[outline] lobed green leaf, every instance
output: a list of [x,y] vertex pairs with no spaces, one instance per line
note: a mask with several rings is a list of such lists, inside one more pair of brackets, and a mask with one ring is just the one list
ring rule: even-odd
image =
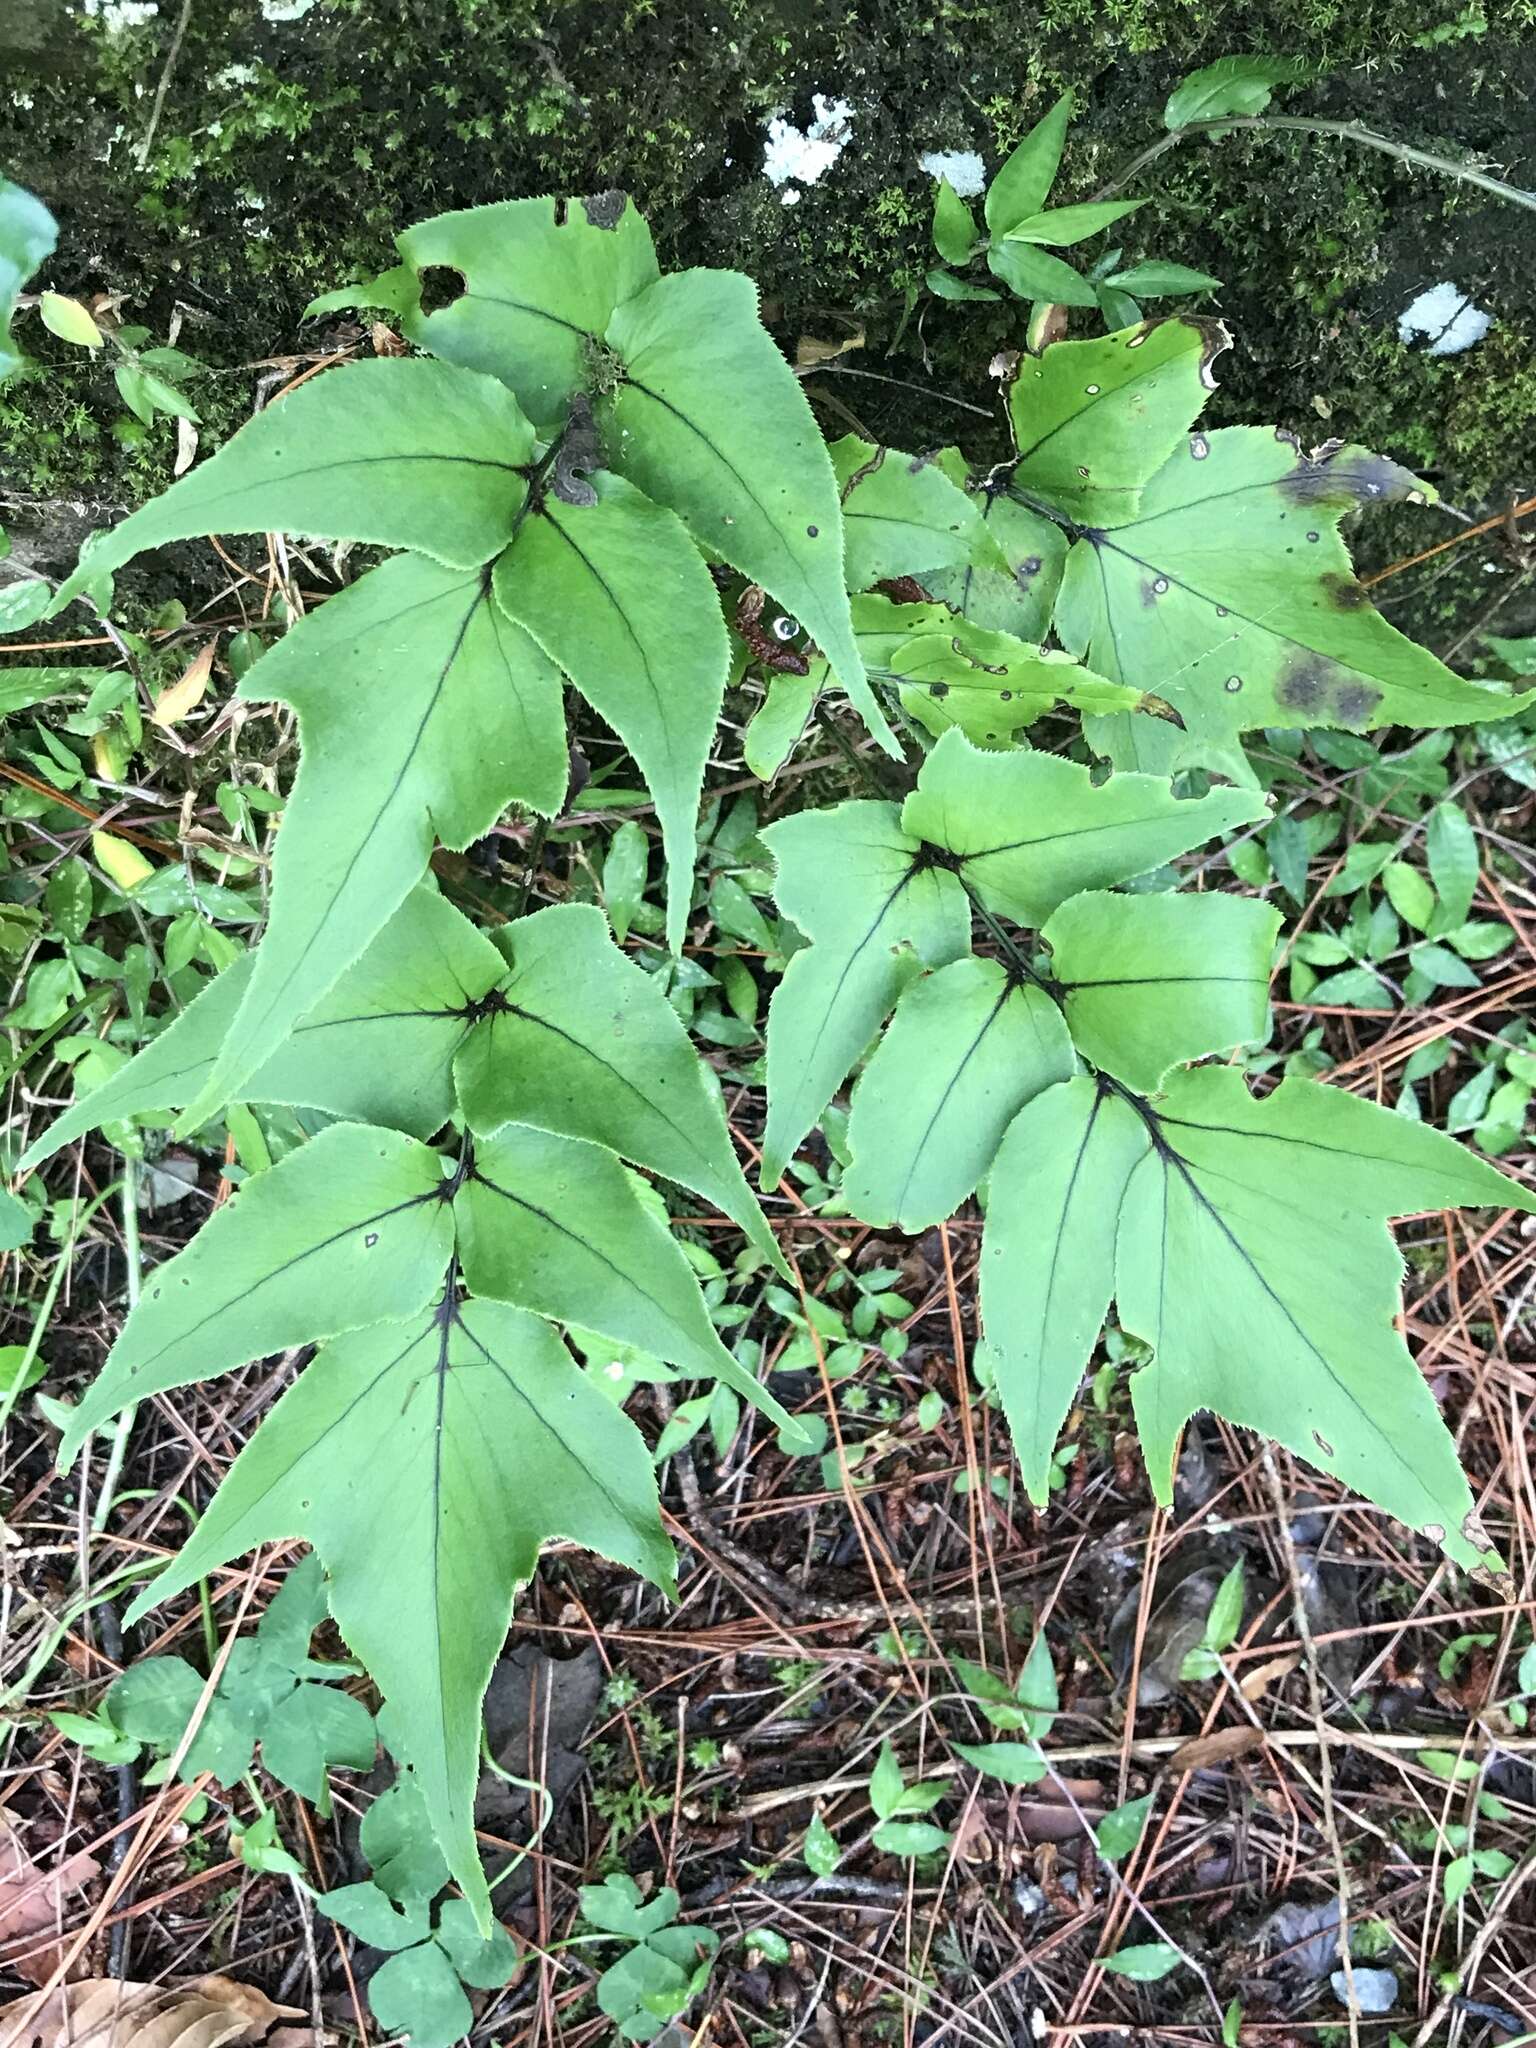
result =
[[776,895],[780,908],[813,943],[792,958],[770,1004],[767,1050],[769,1110],[763,1145],[761,1185],[771,1187],[905,987],[926,966],[940,966],[968,952],[971,916],[957,877],[924,861],[922,843],[902,829],[894,804],[854,801],[827,811],[800,814],[766,829],[762,835],[777,863]]
[[233,1201],[214,1213],[187,1247],[148,1276],[102,1371],[71,1415],[59,1452],[61,1465],[72,1461],[87,1434],[125,1405],[294,1346],[420,1312],[440,1286],[453,1244],[453,1221],[443,1199],[442,1163],[436,1153],[405,1135],[352,1124],[335,1125],[242,1188]]
[[507,1630],[516,1589],[531,1575],[543,1541],[569,1536],[673,1589],[673,1557],[660,1525],[654,1479],[643,1442],[539,1318],[491,1301],[456,1302],[451,1295],[438,1309],[404,1322],[355,1331],[330,1345],[281,1399],[236,1461],[186,1547],[134,1605],[135,1617],[258,1543],[299,1536],[313,1543],[325,1562],[331,1607],[342,1634],[379,1683],[448,1863],[484,1931],[490,1927],[489,1901],[475,1840],[472,1803],[479,1774],[480,1703]]
[[1178,799],[1165,779],[1119,773],[1096,785],[1084,766],[1045,754],[980,752],[955,731],[941,739],[920,771],[917,790],[907,798],[901,815],[904,832],[960,857],[960,873],[989,909],[1022,925],[1041,925],[1062,902],[1082,890],[1104,888],[1155,868],[1217,834],[1265,816],[1265,800],[1251,791],[1217,787],[1198,799]]
[[1052,952],[1052,971],[1062,986],[1066,1024],[1077,1047],[1094,1066],[1139,1091],[1154,1092],[1174,1065],[1267,1039],[1269,974],[1281,918],[1276,908],[1254,900],[1222,895],[1121,895],[1091,892],[1072,897],[1055,911],[1041,933]]
[[536,640],[622,738],[653,793],[667,854],[667,939],[674,953],[683,945],[693,882],[696,822],[705,763],[718,721],[729,659],[729,645],[714,583],[680,519],[619,478],[599,473],[590,484],[594,503],[565,502],[552,490],[495,565],[493,584],[497,607]]
[[534,452],[534,432],[511,393],[498,382],[430,361],[398,359],[344,365],[272,402],[212,456],[119,525],[89,542],[75,571],[54,596],[52,614],[141,551],[212,533],[279,530],[420,551],[452,569],[472,569],[492,558],[511,536],[528,492],[524,472]]

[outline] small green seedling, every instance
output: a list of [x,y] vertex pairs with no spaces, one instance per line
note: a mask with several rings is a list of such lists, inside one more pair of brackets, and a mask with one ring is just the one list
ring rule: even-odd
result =
[[583,1887],[579,1895],[582,1914],[590,1927],[628,1944],[622,1954],[603,1971],[597,1982],[597,2000],[602,2011],[615,2022],[622,2040],[647,2043],[687,2009],[705,1986],[720,1938],[707,1927],[677,1923],[679,1896],[670,1886],[647,1901],[632,1877],[614,1873],[601,1885]]

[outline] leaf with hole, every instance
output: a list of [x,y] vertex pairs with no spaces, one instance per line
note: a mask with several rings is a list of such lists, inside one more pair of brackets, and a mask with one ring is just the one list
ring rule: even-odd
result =
[[[434,217],[405,231],[396,239],[404,263],[383,285],[387,303],[400,303],[406,336],[448,362],[499,378],[511,388],[536,428],[549,435],[565,423],[572,394],[588,385],[594,342],[604,333],[617,307],[656,280],[659,272],[649,228],[630,202],[610,193],[593,199],[559,202],[547,196],[492,204]],[[435,295],[432,271],[452,280],[456,288],[450,302],[428,310],[427,298]]]
[[1229,340],[1219,323],[1179,317],[1142,323],[1096,340],[1054,343],[1037,356],[1022,356],[1008,397],[1017,451],[1008,487],[1089,527],[1121,523],[1134,517],[1144,488],[1183,446],[1215,382],[1212,365]]

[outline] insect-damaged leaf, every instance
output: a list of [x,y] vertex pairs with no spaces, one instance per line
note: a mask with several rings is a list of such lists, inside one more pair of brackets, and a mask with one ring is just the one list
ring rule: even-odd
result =
[[512,1124],[475,1147],[474,1166],[453,1201],[464,1275],[470,1289],[639,1348],[688,1372],[722,1380],[798,1440],[800,1428],[723,1346],[710,1320],[694,1276],[675,1240],[644,1204],[614,1153],[590,1142]]
[[1306,457],[1292,441],[1261,428],[1238,427],[1191,436],[1146,486],[1135,514],[1107,518],[1071,549],[1057,606],[1056,627],[1066,645],[1106,675],[1161,696],[1177,708],[1190,735],[1217,743],[1262,726],[1341,726],[1361,731],[1392,723],[1433,726],[1502,718],[1527,700],[1464,680],[1386,623],[1355,579],[1338,523],[1356,505],[1425,496],[1424,487],[1394,463],[1349,446]]
[[1023,355],[1008,397],[1018,453],[1011,484],[1089,527],[1122,521],[1134,515],[1142,489],[1182,445],[1215,382],[1210,365],[1229,340],[1220,324],[1183,316],[1147,322],[1095,340],[1054,343],[1037,356]]
[[458,1051],[453,1070],[459,1101],[472,1131],[486,1135],[513,1121],[603,1144],[717,1203],[778,1264],[782,1257],[736,1159],[714,1078],[694,1052],[676,1012],[651,976],[628,960],[612,942],[602,913],[591,905],[558,905],[506,926],[498,937],[507,965],[485,1014]]
[[800,384],[758,319],[756,290],[748,279],[732,272],[697,270],[665,276],[618,308],[605,336],[622,367],[600,414],[607,463],[679,515],[702,545],[759,584],[808,629],[875,737],[894,755],[900,751],[869,688],[850,624],[843,568],[843,535],[836,477]]
[[871,728],[893,752],[896,745],[864,679],[848,623],[837,491],[826,450],[798,381],[758,319],[756,286],[736,272],[699,270],[658,277],[649,231],[621,194],[557,206],[547,198],[479,208],[422,223],[399,238],[409,271],[442,267],[458,273],[464,288],[453,303],[431,314],[408,313],[405,332],[453,362],[491,373],[510,384],[541,431],[553,434],[565,424],[574,393],[586,392],[598,407],[603,463],[680,516],[703,546],[764,587],[811,631]]
[[961,874],[991,910],[1020,924],[1040,925],[1060,903],[1081,890],[1108,887],[1158,866],[1219,833],[1266,815],[1263,797],[1247,790],[1216,788],[1200,799],[1175,799],[1168,781],[1141,775],[1115,775],[1096,785],[1086,768],[1057,757],[1029,752],[995,753],[977,751],[957,731],[942,738],[920,771],[917,788],[902,808],[904,831],[961,857]]
[[[493,944],[429,887],[415,888],[355,963],[244,1086],[248,1100],[304,1106],[427,1138],[445,1122],[453,1105],[451,1057],[471,1027],[467,1010],[505,976],[505,963]],[[113,1077],[54,1121],[30,1149],[26,1162],[35,1165],[90,1128],[132,1116],[164,1112],[166,1122],[201,1094],[249,983],[256,956],[247,953],[209,984],[193,1002]]]
[[72,1460],[86,1434],[122,1407],[156,1392],[200,1380],[286,1348],[420,1311],[438,1291],[453,1243],[453,1222],[442,1195],[442,1164],[437,1154],[405,1135],[351,1124],[333,1126],[244,1187],[233,1202],[216,1211],[186,1248],[148,1277],[105,1366],[70,1418],[60,1450],[61,1463]]
[[1012,977],[999,961],[968,957],[955,961],[905,988],[883,1039],[853,1091],[848,1138],[852,1157],[844,1181],[845,1198],[860,1219],[914,1233],[949,1216],[986,1173],[1003,1132],[1022,1105],[1044,1088],[1070,1077],[1075,1065],[1070,1037],[1055,1004],[1042,990]]
[[1094,1066],[1139,1090],[1154,1091],[1170,1068],[1181,1062],[1261,1041],[1267,1036],[1269,972],[1281,913],[1265,903],[1226,895],[1126,895],[1093,892],[1075,895],[1056,910],[1041,933],[1052,951],[1052,973],[1063,986],[1063,1008],[1072,1039]]
[[[397,239],[410,285],[403,325],[407,337],[449,362],[497,377],[513,390],[528,416],[542,432],[551,433],[564,424],[572,394],[590,379],[592,342],[604,333],[616,307],[659,276],[650,230],[630,202],[615,193],[596,198],[559,204],[549,196],[488,205],[432,218],[403,232]],[[451,303],[429,312],[422,309],[422,273],[433,268],[456,275],[461,288]]]
[[1056,1437],[1099,1335],[1113,1294],[1116,1222],[1130,1173],[1149,1144],[1144,1127],[1129,1104],[1082,1076],[1049,1089],[1025,1106],[1008,1129],[992,1167],[981,1263],[981,1305],[988,1349],[1026,1489],[1036,1504],[1045,1504]]
[[57,593],[50,610],[55,613],[91,584],[148,548],[212,533],[282,530],[420,551],[454,568],[470,568],[489,560],[509,538],[527,493],[521,470],[534,452],[533,429],[504,385],[441,364],[401,359],[347,365],[299,388],[258,414],[214,455],[122,523],[88,543],[77,569]]
[[673,951],[681,950],[692,889],[696,822],[705,761],[717,724],[729,659],[729,645],[714,582],[679,518],[618,478],[601,473],[592,479],[593,504],[566,503],[552,490],[495,565],[494,592],[501,611],[532,635],[622,738],[650,786],[662,826],[668,867],[667,937]]
[[[1155,1492],[1169,1500],[1175,1440],[1188,1416],[1203,1406],[1266,1433],[1434,1539],[1462,1565],[1487,1564],[1490,1546],[1476,1526],[1469,1490],[1434,1399],[1395,1328],[1403,1268],[1386,1219],[1421,1209],[1497,1205],[1536,1211],[1536,1198],[1438,1132],[1335,1089],[1293,1079],[1257,1103],[1236,1071],[1214,1066],[1170,1077],[1156,1116],[1158,1138],[1132,1176],[1119,1222],[1115,1290],[1124,1326],[1154,1345],[1155,1361],[1132,1379],[1133,1402]],[[1174,1279],[1200,1273],[1198,1288]]]
[[414,554],[389,559],[300,623],[241,679],[242,698],[283,700],[297,708],[304,750],[275,849],[270,920],[242,1006],[200,1106],[217,1106],[243,1093],[250,1077],[349,966],[423,875],[435,839],[460,850],[487,832],[511,799],[549,815],[562,802],[568,771],[558,672],[536,643],[496,607],[484,575],[450,571]]
[[491,1908],[474,1836],[481,1700],[507,1630],[516,1589],[531,1576],[542,1542],[561,1535],[597,1550],[672,1590],[675,1567],[660,1524],[651,1463],[638,1433],[577,1367],[549,1325],[514,1308],[477,1300],[351,1334],[327,1346],[277,1404],[240,1456],[176,1562],[135,1602],[135,1617],[260,1542],[302,1536],[326,1562],[331,1608],[344,1637],[378,1682],[450,1869],[485,1927]]
[[925,574],[924,587],[979,628],[1006,632],[1025,642],[1038,643],[1047,634],[1069,544],[1064,528],[1000,490],[981,495],[982,516],[1003,550],[1007,574],[973,563],[960,570]]
[[[793,751],[822,692],[834,685],[831,665],[822,655],[811,655],[806,675],[776,674],[771,677],[765,702],[748,727],[745,752],[746,763],[753,773],[769,780]],[[888,671],[891,655],[913,632],[936,628],[951,616],[943,606],[918,602],[898,604],[880,593],[855,594],[850,600],[850,615],[861,658],[868,671]]]
[[776,901],[812,943],[792,957],[771,1002],[768,1030],[769,1113],[763,1148],[762,1185],[770,1188],[906,985],[925,966],[940,966],[969,952],[970,912],[957,877],[926,861],[921,843],[902,829],[894,804],[857,801],[784,820],[762,832],[777,864]]
[[846,578],[850,589],[863,590],[884,578],[915,575],[977,563],[1006,574],[1008,565],[1002,549],[982,518],[981,502],[964,492],[932,458],[914,457],[849,434],[832,445],[829,452],[842,496]]
[[1139,693],[1122,684],[1106,681],[1058,650],[1045,650],[1018,640],[1011,633],[988,631],[950,615],[898,646],[889,657],[890,672],[900,678],[903,709],[928,730],[939,736],[953,725],[979,745],[1007,744],[1016,732],[1040,718],[1056,704],[1066,701],[1085,714],[1127,710],[1141,702]]

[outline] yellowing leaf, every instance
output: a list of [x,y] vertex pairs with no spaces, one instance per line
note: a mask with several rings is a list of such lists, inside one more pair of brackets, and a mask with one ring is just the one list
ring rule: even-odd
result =
[[126,892],[145,880],[154,872],[152,865],[140,851],[127,841],[106,832],[97,832],[92,835],[92,848],[97,863],[117,887]]
[[180,677],[160,694],[151,715],[152,722],[167,730],[187,717],[201,702],[206,693],[212,670],[215,643],[210,641],[195,655]]
[[104,338],[91,315],[79,301],[45,290],[40,296],[40,312],[45,326],[58,337],[74,345],[94,350],[102,347]]

